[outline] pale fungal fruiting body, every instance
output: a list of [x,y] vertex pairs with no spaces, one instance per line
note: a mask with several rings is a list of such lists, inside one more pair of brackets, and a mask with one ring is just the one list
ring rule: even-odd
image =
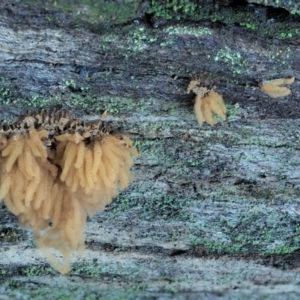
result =
[[260,89],[271,97],[274,98],[283,97],[289,95],[291,92],[292,91],[288,88],[282,85],[290,84],[294,82],[295,77],[290,77],[292,78],[281,78],[260,83],[259,85]]
[[[79,120],[74,120],[70,116],[59,113],[45,113],[32,117],[28,117],[18,123],[8,126],[4,126],[0,132],[0,199],[3,199],[8,209],[17,216],[21,225],[33,229],[36,244],[44,253],[52,266],[61,273],[67,273],[70,269],[70,255],[74,250],[82,251],[84,247],[84,240],[83,229],[88,215],[92,215],[96,210],[102,210],[117,195],[119,190],[126,188],[132,179],[132,175],[130,169],[133,165],[132,156],[139,155],[129,138],[121,134],[115,134],[107,127],[101,123],[95,124],[85,124]],[[61,264],[48,248],[56,248],[64,257]]]
[[192,79],[187,88],[188,94],[191,90],[196,94],[194,108],[197,119],[199,124],[206,122],[211,125],[217,124],[217,120],[213,117],[213,113],[219,116],[222,120],[226,120],[226,107],[223,101],[222,96],[213,90],[210,90],[205,87],[200,86],[200,81]]

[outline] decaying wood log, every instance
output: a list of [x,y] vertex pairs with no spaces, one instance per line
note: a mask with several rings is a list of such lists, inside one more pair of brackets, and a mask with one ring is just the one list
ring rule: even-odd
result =
[[[258,14],[261,28],[275,22],[295,22],[297,15],[287,16],[272,10],[273,21],[268,20],[268,8],[254,4],[237,7],[229,1],[203,1],[214,5],[204,7],[210,14],[198,20],[160,16],[153,4],[160,1],[137,1],[135,16],[118,24],[81,20],[57,7],[51,8],[21,4],[16,1],[6,1],[0,5],[0,113],[2,120],[9,122],[29,110],[50,107],[63,108],[86,120],[97,120],[102,112],[107,110],[107,120],[131,135],[141,155],[136,161],[134,182],[102,213],[96,214],[86,225],[86,250],[81,257],[73,256],[73,267],[69,277],[59,276],[51,269],[35,247],[30,232],[20,229],[16,218],[8,212],[2,202],[0,209],[0,299],[18,298],[20,292],[30,298],[35,296],[50,299],[65,297],[90,298],[166,299],[174,292],[178,299],[218,298],[235,299],[255,294],[257,298],[268,297],[284,299],[296,299],[300,294],[298,269],[300,264],[300,138],[299,63],[300,59],[299,32],[289,32],[285,35],[270,36],[261,29],[226,20],[212,20],[212,16],[219,16],[223,9],[234,13],[232,20],[244,11],[245,15]],[[193,111],[193,96],[185,93],[191,75],[197,75],[204,84],[222,94],[228,110],[227,120],[212,127],[206,124],[199,126]],[[290,85],[291,94],[274,100],[260,90],[258,85],[261,81],[295,76],[295,82]]]

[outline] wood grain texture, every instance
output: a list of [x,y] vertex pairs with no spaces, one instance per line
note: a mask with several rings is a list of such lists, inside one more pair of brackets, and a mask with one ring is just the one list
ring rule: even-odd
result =
[[[45,262],[32,243],[32,236],[18,227],[16,220],[2,205],[0,212],[0,299],[7,299],[26,288],[28,295],[46,295],[51,291],[52,299],[69,295],[99,297],[120,297],[168,299],[175,292],[178,299],[197,299],[201,297],[231,299],[252,295],[282,299],[296,299],[299,295],[299,272],[300,156],[299,45],[296,39],[268,39],[246,29],[230,24],[205,21],[170,21],[156,28],[146,18],[113,27],[85,23],[75,28],[74,18],[64,13],[18,4],[0,4],[0,32],[1,118],[9,120],[31,108],[59,105],[88,120],[96,120],[107,109],[107,120],[131,135],[141,155],[135,162],[135,180],[103,213],[95,215],[87,224],[85,231],[87,249],[81,257],[72,260],[73,268],[69,277],[58,276]],[[199,75],[209,88],[215,85],[216,91],[222,94],[228,110],[226,122],[220,122],[213,127],[207,125],[199,126],[193,111],[193,96],[185,93],[191,75]],[[292,94],[284,98],[273,99],[259,90],[260,81],[295,76],[295,82],[290,86]],[[53,21],[46,22],[44,17],[51,14]]]

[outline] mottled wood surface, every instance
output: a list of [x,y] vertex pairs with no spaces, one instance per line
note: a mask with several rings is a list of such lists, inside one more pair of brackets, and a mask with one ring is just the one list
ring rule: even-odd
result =
[[[114,26],[91,25],[87,22],[77,24],[73,17],[58,10],[47,10],[8,1],[0,6],[0,89],[1,117],[8,122],[29,109],[57,106],[65,108],[86,120],[96,120],[105,109],[114,126],[130,133],[141,154],[136,160],[134,182],[102,213],[98,213],[86,224],[86,250],[81,257],[74,256],[72,260],[73,267],[69,276],[61,276],[51,269],[35,247],[30,232],[19,228],[16,218],[9,213],[3,204],[0,209],[0,299],[28,299],[33,297],[47,299],[93,299],[102,296],[113,299],[200,299],[238,299],[251,295],[255,299],[266,297],[282,299],[298,299],[300,292],[299,284],[300,248],[300,154],[299,47],[297,39],[282,40],[263,37],[238,26],[208,22],[170,21],[157,28],[147,19],[134,19],[127,23]],[[190,75],[199,75],[202,81],[222,94],[228,109],[228,121],[219,123],[213,127],[207,125],[199,126],[193,113],[193,96],[185,94]],[[284,98],[272,99],[259,90],[258,81],[290,76],[295,76],[295,82],[291,86],[292,94]]]

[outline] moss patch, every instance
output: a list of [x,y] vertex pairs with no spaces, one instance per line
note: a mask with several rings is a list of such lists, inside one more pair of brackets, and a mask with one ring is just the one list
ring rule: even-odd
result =
[[[274,9],[271,14],[267,7],[240,5],[242,6],[219,6],[218,9],[212,1],[201,1],[201,3],[197,3],[196,1],[188,0],[165,1],[159,0],[152,0],[149,8],[148,9],[148,13],[153,14],[158,18],[162,18],[167,20],[172,19],[186,19],[195,21],[208,20],[215,22],[222,22],[228,24],[233,24],[238,25],[248,30],[255,32],[259,29],[259,34],[263,36],[281,39],[298,37],[300,34],[300,30],[298,24],[299,20],[299,16],[287,15],[278,10]],[[294,13],[298,12],[296,5],[295,9],[291,11]],[[267,17],[273,14],[274,17]]]
[[[55,9],[60,10],[71,13],[73,15],[82,20],[86,20],[92,23],[103,23],[107,22],[111,23],[118,24],[124,23],[135,18],[139,4],[139,1],[133,0],[118,1],[92,0],[85,0],[81,1],[77,0],[68,1],[58,0],[56,1],[48,0],[43,1],[43,5],[50,9]],[[35,5],[40,3],[40,1],[34,0],[26,0],[22,2],[29,3]],[[46,16],[51,22],[52,16],[50,15]]]

